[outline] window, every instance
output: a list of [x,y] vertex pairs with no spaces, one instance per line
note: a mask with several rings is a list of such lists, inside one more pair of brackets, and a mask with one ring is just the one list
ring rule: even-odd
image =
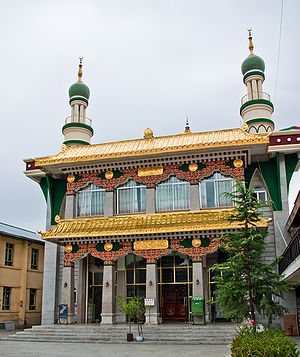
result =
[[94,184],[90,184],[89,186],[84,189],[80,190],[77,194],[77,216],[82,216],[103,215],[104,213],[104,208],[105,190],[99,187]]
[[37,249],[32,248],[31,253],[31,269],[37,270],[38,268],[38,262],[39,254],[39,250]]
[[173,176],[168,179],[168,180],[157,185],[156,190],[156,208],[158,212],[165,211],[181,210],[185,210],[189,209],[190,205],[190,183],[179,180],[177,177]]
[[232,206],[233,204],[230,198],[225,197],[224,192],[233,192],[234,186],[234,179],[223,176],[221,173],[217,172],[210,177],[201,181],[200,184],[200,193],[201,207],[204,208],[221,207],[228,206]]
[[13,264],[14,245],[15,244],[7,243],[6,243],[5,260],[5,265],[8,266],[12,266]]
[[145,212],[146,210],[146,187],[137,182],[133,180],[129,180],[123,185],[117,188],[117,213],[121,214]]
[[145,298],[146,294],[146,259],[140,256],[137,256],[133,254],[128,254],[125,259],[126,265],[126,279],[127,295],[127,299],[135,296]]
[[37,290],[35,289],[29,289],[29,310],[36,310],[36,298]]
[[267,200],[267,196],[266,189],[262,187],[255,187],[254,190],[256,194],[257,200],[261,202],[261,203],[265,203]]
[[11,288],[9,287],[3,287],[3,291],[2,306],[2,310],[10,310],[11,294]]

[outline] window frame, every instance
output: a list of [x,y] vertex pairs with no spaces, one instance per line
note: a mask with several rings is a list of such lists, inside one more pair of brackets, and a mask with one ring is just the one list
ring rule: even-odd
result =
[[6,243],[5,254],[4,265],[7,266],[13,266],[14,257],[15,245],[15,244],[7,242]]
[[[225,175],[221,172],[216,170],[213,174],[208,177],[206,177],[199,181],[199,193],[200,209],[210,209],[228,207],[233,207],[234,203],[232,201],[230,205],[220,205],[220,198],[219,189],[217,184],[222,181],[230,181],[232,184],[232,188],[231,192],[234,192],[234,178]],[[213,182],[214,192],[214,206],[208,207],[210,206],[204,206],[202,200],[201,188],[201,184],[202,184],[208,181]],[[215,178],[216,179],[212,179],[217,175],[219,176]]]
[[13,288],[4,286],[3,288],[2,301],[2,311],[10,311],[11,307],[11,297],[12,289]]
[[[29,301],[28,299],[29,303],[28,308],[30,311],[34,311],[36,310],[37,294],[37,289],[31,288],[29,290]],[[33,304],[32,301],[32,297],[33,299]]]
[[[137,214],[142,213],[146,213],[146,208],[147,196],[146,198],[147,192],[147,186],[142,184],[141,184],[133,179],[129,179],[122,185],[116,188],[116,214],[118,215]],[[140,189],[144,189],[145,191],[145,196],[144,194],[145,199],[144,206],[144,210],[136,211],[134,211],[133,203],[131,201],[131,211],[129,212],[120,212],[119,204],[120,202],[119,193],[121,190],[125,190],[126,189],[131,189],[135,190]],[[129,181],[130,182],[135,182],[136,185],[134,186],[128,186]],[[142,203],[141,201],[141,205],[142,207]]]
[[[181,211],[185,211],[190,210],[191,203],[190,194],[190,183],[191,182],[178,179],[177,176],[172,175],[168,177],[168,179],[157,184],[155,191],[155,200],[156,212],[164,212]],[[156,189],[163,186],[171,186],[172,188],[172,209],[163,210],[159,210],[157,202],[158,202],[158,192],[160,192]],[[187,185],[188,187],[188,203],[187,208],[175,208],[175,193],[173,188],[178,185]],[[175,182],[169,182],[172,178],[175,178],[179,181]]]
[[35,248],[32,248],[31,251],[31,269],[34,270],[38,270],[39,256],[39,249]]
[[[85,217],[98,216],[102,216],[104,215],[105,203],[105,194],[106,190],[100,186],[99,186],[92,182],[89,182],[88,185],[87,185],[76,192],[76,217]],[[102,212],[94,214],[92,214],[92,203],[91,201],[90,208],[90,213],[88,214],[83,215],[79,215],[79,197],[81,194],[82,196],[84,192],[89,192],[90,196],[90,201],[92,198],[92,193],[95,192],[102,192],[103,194],[103,203]],[[91,186],[95,187],[96,188],[89,189]]]
[[[254,187],[253,188],[253,189],[255,193],[257,199],[260,203],[265,204],[267,203],[268,199],[267,190],[262,186],[256,186]],[[259,197],[259,193],[260,194],[263,193],[265,197],[264,201],[263,199],[262,201]]]

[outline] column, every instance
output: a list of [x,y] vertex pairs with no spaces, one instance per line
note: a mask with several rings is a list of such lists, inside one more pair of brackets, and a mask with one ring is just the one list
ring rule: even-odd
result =
[[155,204],[155,188],[147,188],[146,191],[146,214],[156,213],[154,212],[156,211]]
[[105,193],[104,210],[104,216],[113,216],[114,212],[114,192],[112,191],[106,191]]
[[158,280],[157,267],[157,263],[148,263],[147,261],[146,268],[146,298],[149,299],[154,299],[154,306],[151,306],[147,307],[146,305],[146,311],[145,315],[146,319],[146,324],[154,324],[154,325],[159,323],[159,304],[158,297],[159,299],[158,290]]
[[249,80],[247,83],[248,100],[252,100],[252,93],[251,84]]
[[74,306],[74,265],[72,262],[70,265],[66,266],[63,267],[62,285],[61,292],[61,299],[60,303],[69,305],[68,306],[68,323],[74,323],[75,321]]
[[253,98],[254,99],[258,99],[258,91],[256,79],[255,81],[253,78],[252,82]]
[[106,265],[104,261],[103,278],[103,282],[102,305],[102,311],[101,315],[102,319],[101,324],[115,324],[115,289],[114,278],[115,266],[111,264],[107,264]]
[[[203,274],[203,269],[202,262],[193,262],[193,297],[200,297],[200,296],[204,297],[204,293]],[[202,318],[199,316],[195,316],[194,318],[194,322],[197,323],[198,323],[202,322]]]
[[200,202],[199,189],[199,185],[197,184],[193,184],[191,185],[190,186],[190,210],[199,210],[200,208]]
[[[125,256],[121,256],[117,261],[117,296],[127,297],[125,296],[127,296],[125,280],[125,276],[126,272],[125,267]],[[126,322],[126,318],[125,314],[121,312],[118,306],[116,306],[116,322],[119,323],[124,323]]]
[[86,299],[86,279],[87,259],[83,258],[79,260],[79,269],[77,291],[77,312],[78,316],[77,317],[78,323],[83,323],[87,321],[85,321]]
[[64,218],[66,219],[70,219],[74,218],[75,214],[75,195],[66,195],[65,208]]

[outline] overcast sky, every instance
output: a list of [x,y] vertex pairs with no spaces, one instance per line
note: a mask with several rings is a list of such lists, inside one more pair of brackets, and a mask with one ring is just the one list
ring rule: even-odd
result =
[[[247,26],[253,26],[254,52],[264,58],[266,65],[264,91],[271,94],[275,108],[273,118],[277,129],[300,124],[300,71],[299,0],[285,0],[283,17],[281,51],[276,102],[274,100],[277,64],[281,0],[223,1],[180,0],[114,1],[91,0],[79,1],[51,0],[1,1],[0,29],[1,45],[0,65],[2,85],[0,89],[1,149],[0,221],[33,230],[44,229],[46,209],[44,198],[38,185],[25,177],[23,159],[53,154],[59,151],[63,138],[61,131],[65,118],[71,114],[68,99],[68,88],[77,78],[78,57],[83,56],[83,81],[89,86],[91,93],[87,116],[92,118],[94,131],[93,143],[143,137],[144,128],[151,127],[157,136],[184,132],[185,116],[189,116],[192,131],[205,131],[239,127],[241,122],[239,111],[241,98],[246,92],[239,66],[248,54]],[[299,174],[293,178],[290,197],[294,200],[300,181]]]

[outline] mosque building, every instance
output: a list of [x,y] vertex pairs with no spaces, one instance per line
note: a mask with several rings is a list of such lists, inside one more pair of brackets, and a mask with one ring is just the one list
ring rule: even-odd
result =
[[[116,296],[132,297],[136,296],[149,299],[149,311],[146,315],[146,323],[157,324],[163,321],[191,321],[191,302],[193,297],[205,297],[205,321],[216,321],[224,319],[218,306],[213,304],[215,288],[211,267],[216,263],[224,261],[226,257],[213,239],[221,234],[239,229],[238,223],[229,223],[228,216],[234,209],[232,202],[222,193],[234,191],[234,180],[243,180],[247,186],[253,187],[259,199],[266,202],[263,212],[264,216],[257,225],[263,229],[268,229],[267,248],[264,255],[265,261],[269,261],[282,253],[290,237],[284,227],[288,217],[288,189],[293,173],[299,168],[300,130],[296,127],[276,131],[272,118],[273,106],[269,94],[264,92],[265,68],[264,60],[253,52],[253,40],[250,32],[249,39],[249,54],[242,64],[243,81],[246,88],[246,94],[241,101],[240,114],[243,120],[243,126],[227,130],[218,130],[207,132],[192,132],[187,121],[184,132],[176,135],[158,136],[147,127],[142,138],[96,144],[90,144],[93,133],[92,122],[86,115],[90,97],[90,90],[83,80],[82,62],[80,61],[77,81],[69,89],[70,116],[66,119],[62,129],[64,139],[61,151],[50,156],[24,160],[26,164],[25,175],[39,184],[47,202],[47,217],[46,231],[40,233],[45,242],[45,256],[42,324],[55,324],[57,304],[64,303],[68,305],[68,321],[81,323],[94,322],[109,324],[124,322],[125,318],[116,305]],[[291,296],[288,303],[295,310],[296,297]]]

